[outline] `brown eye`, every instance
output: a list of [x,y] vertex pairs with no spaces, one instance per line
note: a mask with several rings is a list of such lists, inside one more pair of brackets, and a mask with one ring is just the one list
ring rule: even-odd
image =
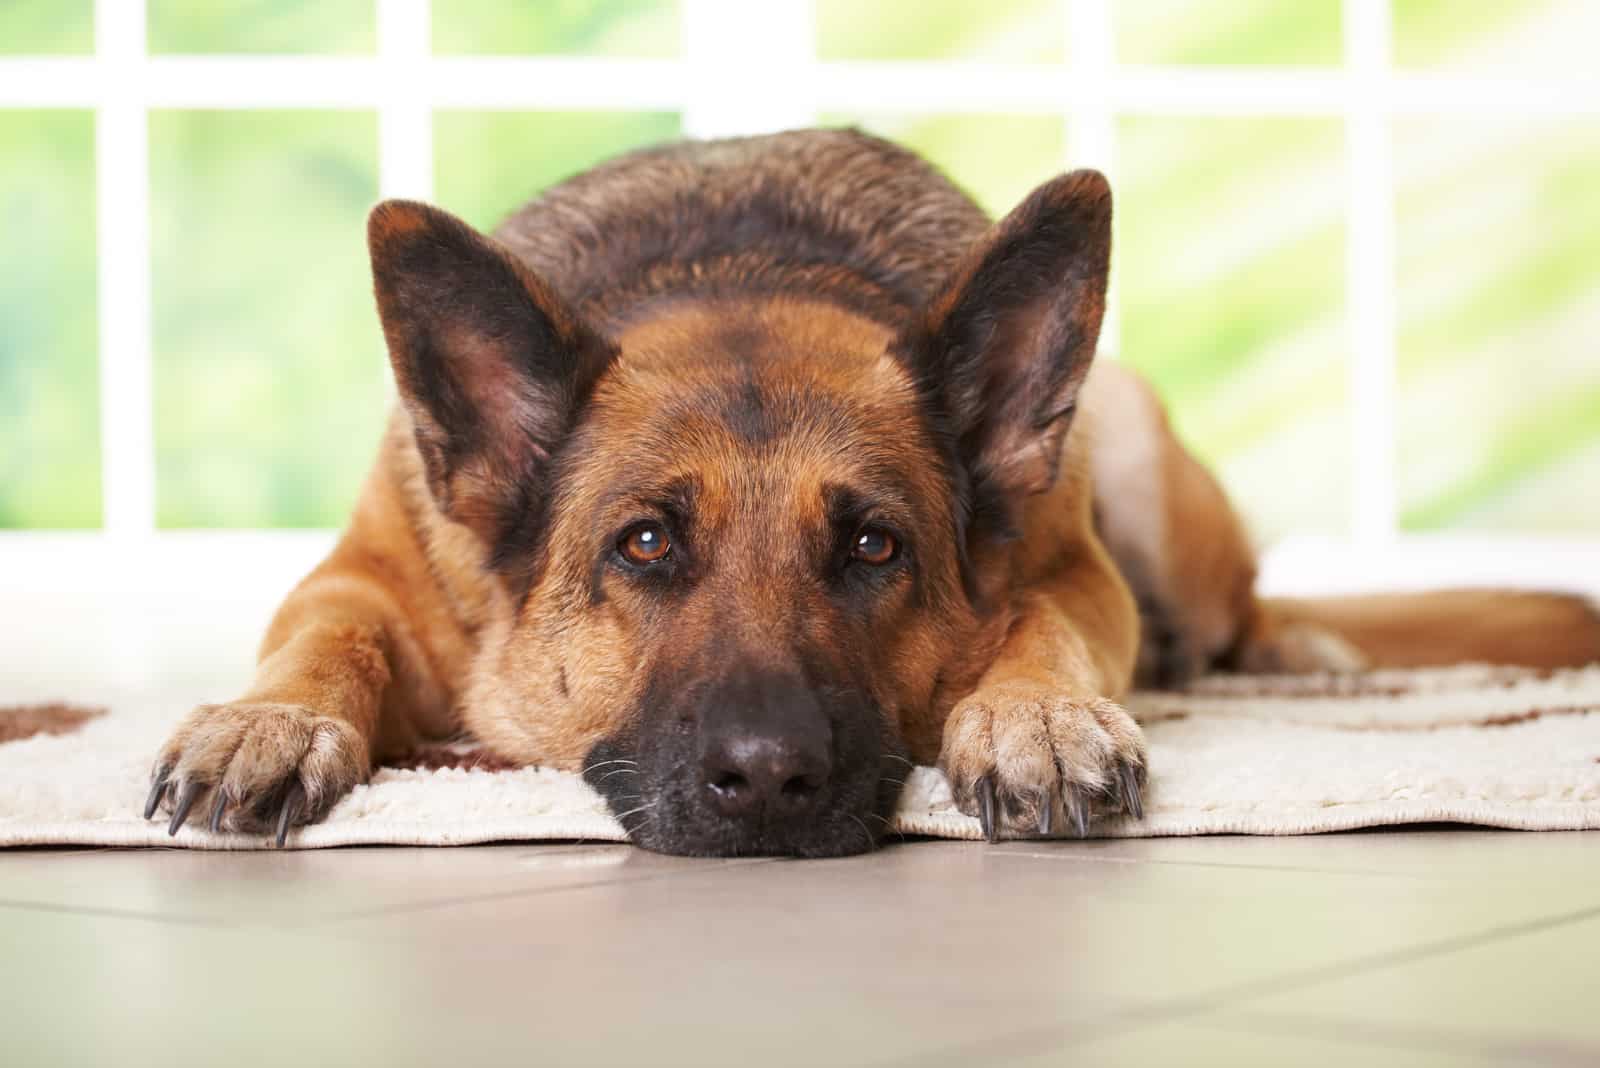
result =
[[887,531],[877,527],[864,527],[856,535],[852,547],[852,558],[876,567],[889,563],[897,555],[899,547],[897,539]]
[[630,562],[637,565],[649,565],[660,561],[666,557],[670,549],[670,543],[664,528],[654,523],[645,523],[632,528],[623,538],[619,544],[619,551]]

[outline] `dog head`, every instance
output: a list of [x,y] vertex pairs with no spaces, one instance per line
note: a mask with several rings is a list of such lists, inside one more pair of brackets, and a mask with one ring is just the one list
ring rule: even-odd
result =
[[485,628],[467,705],[470,724],[507,756],[584,771],[639,845],[678,853],[834,855],[871,849],[885,828],[911,763],[936,760],[943,717],[990,661],[1007,626],[1005,562],[1023,500],[1052,486],[1078,388],[1091,361],[1103,309],[1109,242],[1109,191],[1099,174],[1078,171],[1041,186],[969,252],[927,306],[891,325],[801,292],[695,297],[602,333],[506,250],[435,208],[395,201],[376,208],[369,229],[377,297],[397,381],[432,497],[445,517],[473,532],[510,609]]

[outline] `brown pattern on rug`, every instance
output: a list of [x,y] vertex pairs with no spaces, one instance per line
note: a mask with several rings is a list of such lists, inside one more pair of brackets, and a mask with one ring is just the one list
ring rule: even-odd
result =
[[1251,698],[1350,698],[1399,697],[1435,692],[1441,688],[1483,690],[1513,687],[1520,683],[1551,678],[1558,673],[1550,670],[1498,665],[1464,665],[1453,667],[1429,669],[1397,669],[1350,673],[1313,673],[1301,675],[1245,675],[1220,673],[1199,677],[1179,691],[1143,691],[1144,696],[1158,698],[1164,695]]
[[[1318,729],[1364,733],[1379,732],[1420,732],[1467,726],[1494,728],[1519,725],[1545,717],[1590,715],[1597,711],[1597,706],[1590,704],[1536,706],[1521,712],[1462,719],[1420,723],[1379,723],[1370,721],[1346,723],[1327,721],[1309,722],[1301,721],[1300,725]],[[1153,702],[1142,703],[1135,709],[1137,721],[1142,725],[1177,722],[1191,718],[1193,713],[1187,710],[1171,708]],[[1227,718],[1225,713],[1211,712],[1213,718]],[[1377,696],[1406,696],[1406,694],[1385,694]]]
[[20,740],[40,734],[59,735],[76,730],[88,721],[104,714],[106,709],[80,706],[57,702],[47,704],[0,707],[0,743]]

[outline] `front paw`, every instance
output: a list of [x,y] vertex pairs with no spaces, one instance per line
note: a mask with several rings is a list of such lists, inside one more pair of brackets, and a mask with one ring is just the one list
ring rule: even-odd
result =
[[1094,819],[1123,813],[1142,820],[1147,758],[1141,729],[1121,706],[1104,698],[1071,699],[1048,687],[1032,683],[1008,683],[981,688],[957,704],[946,723],[940,764],[950,781],[959,808],[980,820],[986,838],[1051,833],[1059,821],[1079,837],[1086,836]]
[[370,763],[364,738],[351,724],[292,704],[242,702],[200,706],[185,719],[162,750],[152,774],[152,787],[143,813],[148,820],[158,808],[171,813],[168,834],[175,834],[196,807],[207,813],[209,829],[260,832],[275,829],[277,845],[283,846],[290,826],[315,821],[355,785],[369,778]]

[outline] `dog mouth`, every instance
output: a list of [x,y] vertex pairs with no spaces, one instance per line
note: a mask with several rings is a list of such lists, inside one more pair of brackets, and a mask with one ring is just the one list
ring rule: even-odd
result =
[[853,855],[874,850],[888,832],[911,762],[892,740],[875,737],[876,731],[837,730],[825,772],[791,756],[785,744],[733,746],[734,761],[706,755],[717,752],[691,725],[681,722],[596,744],[585,763],[584,779],[601,794],[632,843],[652,851],[677,855],[716,857],[779,856],[819,858]]

